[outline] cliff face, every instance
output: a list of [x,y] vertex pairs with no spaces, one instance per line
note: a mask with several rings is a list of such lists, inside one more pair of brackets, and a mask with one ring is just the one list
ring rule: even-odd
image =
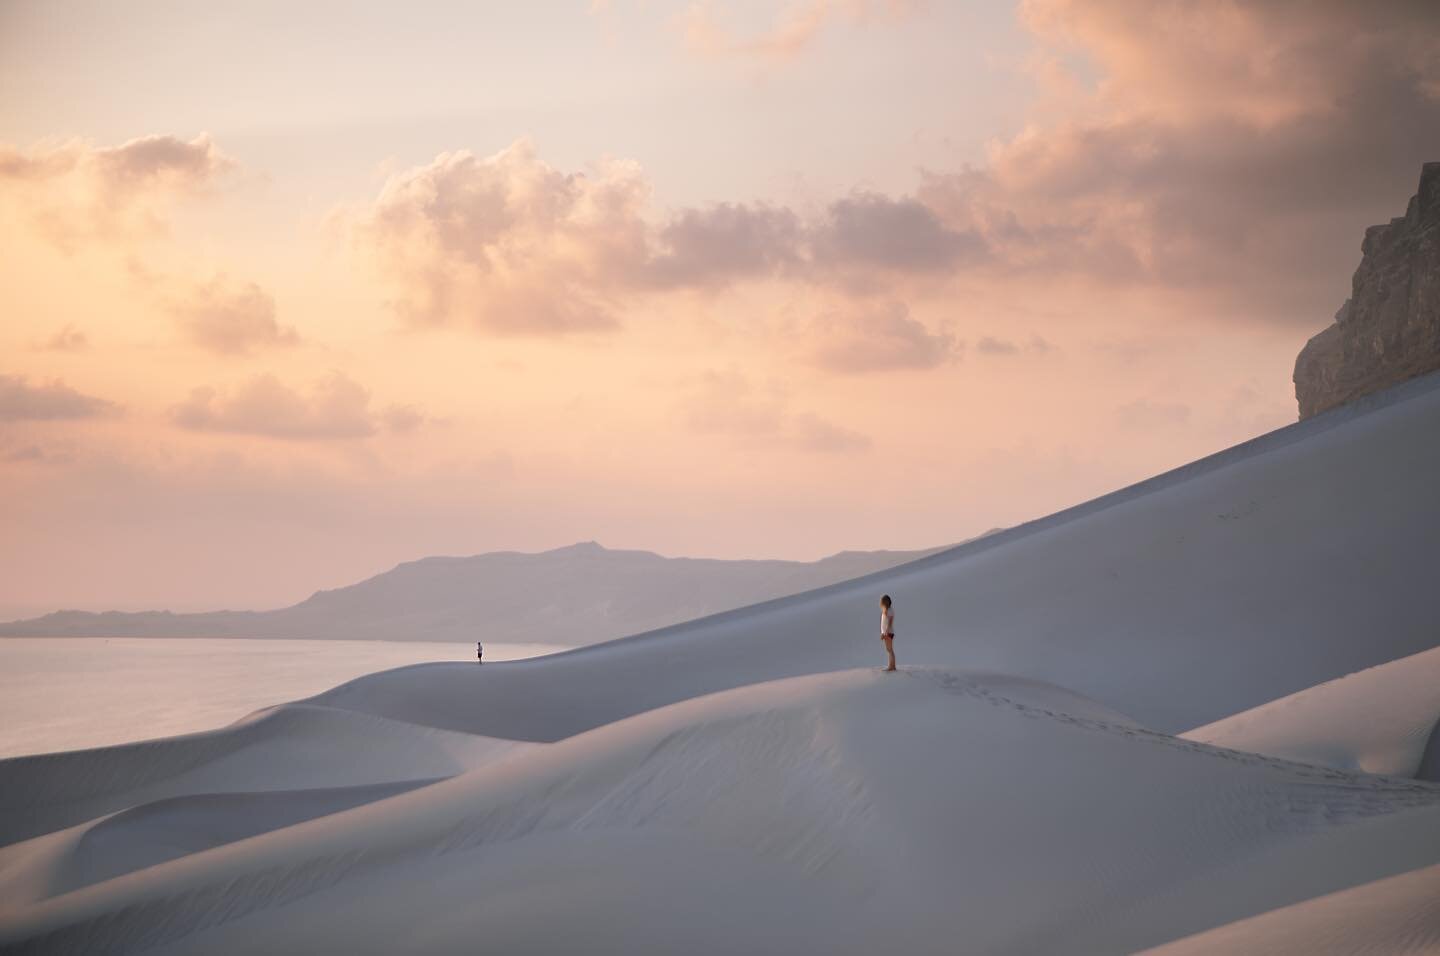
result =
[[1311,339],[1298,355],[1293,379],[1302,419],[1416,376],[1440,369],[1440,161],[1424,164],[1419,189],[1403,217],[1367,229],[1362,246],[1362,260],[1353,277],[1352,295],[1336,314],[1336,322]]

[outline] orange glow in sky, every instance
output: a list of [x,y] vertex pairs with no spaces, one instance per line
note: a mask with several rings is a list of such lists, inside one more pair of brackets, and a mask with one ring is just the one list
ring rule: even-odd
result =
[[542,549],[581,540],[685,555],[812,558],[841,549],[923,548],[1037,517],[1293,421],[1292,359],[1346,298],[1364,227],[1402,213],[1422,160],[1440,158],[1440,82],[1434,16],[1426,6],[1033,1],[984,5],[852,0],[782,3],[49,3],[19,0],[0,12],[0,619],[53,610],[278,606],[425,554]]

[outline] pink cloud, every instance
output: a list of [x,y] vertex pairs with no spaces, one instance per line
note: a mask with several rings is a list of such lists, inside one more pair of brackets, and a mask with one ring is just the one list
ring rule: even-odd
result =
[[931,209],[913,197],[894,198],[863,190],[838,199],[810,220],[782,205],[734,202],[678,210],[662,219],[650,209],[651,185],[637,164],[613,161],[600,164],[589,174],[562,172],[540,159],[531,143],[522,139],[489,158],[458,151],[393,176],[356,219],[354,235],[360,248],[375,258],[394,293],[392,304],[402,319],[414,326],[462,325],[493,335],[548,336],[616,330],[626,308],[643,297],[685,290],[714,290],[749,281],[778,279],[817,287],[886,288],[898,276],[940,276],[985,261],[986,243],[974,229],[949,229]]
[[1231,316],[1316,320],[1327,316],[1342,293],[1364,227],[1402,202],[1421,162],[1440,152],[1440,62],[1432,56],[1440,12],[1434,4],[1238,3],[1153,4],[1136,0],[1105,4],[1031,0],[1022,9],[1047,54],[1080,54],[1099,80],[1088,86],[1079,75],[1068,88],[1064,121],[1036,123],[1015,139],[996,145],[987,166],[958,173],[931,173],[917,197],[953,230],[971,229],[984,238],[1000,270],[1087,275],[1104,282],[1152,286],[1196,294]]
[[816,262],[832,268],[864,267],[910,272],[951,270],[983,260],[987,251],[984,238],[973,228],[952,229],[946,226],[928,206],[910,196],[895,199],[874,192],[858,191],[830,204],[823,222],[815,229],[812,242]]
[[39,235],[68,252],[91,240],[123,240],[154,235],[165,230],[167,205],[179,198],[204,192],[237,167],[235,162],[220,152],[206,133],[188,141],[165,135],[144,136],[113,147],[98,147],[82,141],[39,146],[26,150],[0,145],[0,199],[18,203]]
[[396,291],[395,308],[404,319],[417,325],[467,324],[495,334],[557,334],[614,328],[611,288],[640,267],[644,257],[645,225],[640,215],[650,187],[632,164],[606,163],[592,176],[564,173],[539,160],[530,142],[522,140],[485,159],[464,151],[441,154],[432,163],[392,176],[362,218],[356,236],[374,253]]
[[255,435],[288,440],[339,440],[363,438],[376,434],[382,426],[398,431],[411,431],[422,422],[415,409],[392,407],[379,414],[371,408],[371,392],[340,372],[332,372],[305,392],[289,387],[271,374],[257,375],[227,394],[210,387],[195,388],[186,400],[172,409],[172,421],[189,430]]
[[789,209],[763,204],[723,203],[702,209],[684,209],[657,231],[646,269],[647,280],[662,286],[699,286],[722,284],[745,278],[759,278],[800,268],[804,228],[798,215]]
[[0,375],[0,422],[71,420],[93,418],[114,414],[119,409],[116,404],[107,400],[82,393],[58,380],[43,384],[31,385],[25,376]]
[[292,346],[300,340],[294,329],[280,326],[276,318],[276,308],[274,298],[253,282],[235,282],[218,276],[206,282],[193,285],[178,298],[171,301],[169,307],[187,338],[196,345],[220,355],[243,356],[262,348]]
[[824,313],[816,318],[806,338],[813,343],[809,357],[811,364],[830,371],[845,373],[877,373],[908,369],[921,370],[934,368],[960,357],[961,345],[946,331],[933,331],[912,316],[905,304],[897,301],[865,303]]

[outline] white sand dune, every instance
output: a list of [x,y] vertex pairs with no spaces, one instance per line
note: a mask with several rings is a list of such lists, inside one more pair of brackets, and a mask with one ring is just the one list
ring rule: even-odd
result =
[[295,952],[318,932],[334,952],[389,952],[397,919],[424,930],[403,945],[411,952],[455,952],[481,936],[495,952],[634,951],[782,951],[808,944],[824,952],[949,951],[959,937],[979,951],[1121,951],[1415,867],[1433,859],[1433,848],[1415,846],[1414,827],[1440,825],[1440,788],[1404,780],[1348,774],[1215,749],[1146,731],[1067,691],[1016,678],[926,671],[886,675],[867,669],[743,688],[649,713],[396,797],[160,865],[30,906],[4,927],[5,936],[72,951],[174,942],[181,952]]
[[146,803],[197,794],[356,786],[448,777],[508,754],[524,744],[444,731],[357,713],[303,705],[287,705],[261,711],[229,728],[121,746],[27,757],[0,762],[0,846]]
[[1206,932],[1148,951],[1153,956],[1199,956],[1217,953],[1252,953],[1273,956],[1418,956],[1440,952],[1440,865],[1434,865],[1304,902]]
[[[1187,938],[1292,924],[1327,941],[1348,911],[1405,917],[1405,940],[1434,938],[1435,907],[1419,905],[1407,876],[1440,863],[1440,785],[1332,766],[1411,768],[1426,698],[1394,681],[1440,642],[1440,590],[1432,586],[1440,548],[1440,377],[1430,377],[1075,509],[869,578],[550,658],[493,665],[423,664],[368,676],[221,731],[126,747],[1,761],[0,945],[21,952],[875,952],[1126,952]],[[1314,712],[1309,739],[1331,748],[1299,762],[1169,735],[1254,709],[1234,740],[1252,750],[1298,706]],[[903,673],[879,674],[874,601],[883,589],[896,597]],[[1403,701],[1355,738],[1334,731],[1384,684]],[[1315,686],[1394,660],[1382,673]]]
[[1440,780],[1440,766],[1424,764],[1427,749],[1436,750],[1436,729],[1440,719],[1440,647],[1383,664],[1305,690],[1183,734],[1185,738],[1220,746],[1348,769]]
[[210,793],[166,799],[140,805],[73,827],[0,849],[0,896],[11,906],[60,895],[157,864],[425,786],[444,777],[345,787],[235,793]]
[[1053,682],[1114,706],[1157,730],[1182,731],[1440,643],[1440,589],[1435,586],[1440,529],[1440,376],[1431,376],[1381,397],[1314,418],[1101,499],[886,572],[596,647],[490,669],[428,665],[425,700],[416,701],[400,671],[361,678],[316,698],[315,702],[497,737],[551,741],[663,704],[760,680],[868,665],[877,659],[876,599],[883,590],[897,597],[900,658],[929,665],[1010,673]]

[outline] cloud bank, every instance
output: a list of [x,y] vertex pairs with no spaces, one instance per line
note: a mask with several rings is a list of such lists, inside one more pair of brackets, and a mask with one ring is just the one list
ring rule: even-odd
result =
[[931,276],[973,266],[987,258],[986,242],[973,229],[950,229],[918,200],[859,191],[831,203],[809,220],[793,209],[766,203],[729,202],[680,209],[662,218],[650,209],[651,183],[637,164],[611,161],[585,173],[564,173],[542,160],[527,139],[488,157],[462,152],[440,154],[433,162],[396,174],[355,218],[354,236],[360,248],[377,261],[392,290],[394,311],[411,326],[463,326],[490,335],[547,337],[619,331],[623,313],[645,299],[674,292],[711,293],[744,283],[777,280],[813,288],[888,289],[906,276]]
[[[1005,267],[1020,273],[1077,274],[1101,280],[1199,292],[1230,314],[1312,322],[1329,315],[1356,263],[1359,238],[1377,209],[1396,209],[1423,160],[1440,154],[1440,59],[1434,55],[1440,5],[1414,2],[1360,4],[1290,0],[1253,5],[1213,0],[1190,4],[1027,0],[1021,14],[1038,37],[1060,120],[1036,123],[1018,137],[995,146],[984,168],[930,174],[918,197],[951,228],[977,231]],[[1060,65],[1078,55],[1083,69]]]

